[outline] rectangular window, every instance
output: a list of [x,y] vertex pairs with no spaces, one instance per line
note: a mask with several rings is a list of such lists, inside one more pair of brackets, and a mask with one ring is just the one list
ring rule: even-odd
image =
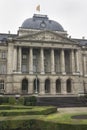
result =
[[1,55],[2,60],[3,59],[6,59],[6,52],[4,50]]
[[23,54],[22,57],[23,60],[26,60],[27,59],[27,55],[25,54]]
[[27,72],[27,68],[26,64],[23,64],[22,67],[22,71],[23,73]]
[[0,89],[4,89],[4,84],[2,83],[0,83]]
[[6,64],[4,63],[0,63],[0,74],[6,74]]

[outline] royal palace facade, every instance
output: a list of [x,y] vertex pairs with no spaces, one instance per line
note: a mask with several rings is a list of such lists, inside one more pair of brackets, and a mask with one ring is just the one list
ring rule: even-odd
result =
[[85,39],[73,39],[67,36],[67,33],[59,23],[48,18],[47,15],[33,14],[35,15],[31,18],[25,20],[22,25],[19,29],[17,34],[0,34],[0,93],[7,94],[18,94],[31,95],[36,94],[45,96],[46,95],[74,95],[85,94],[87,91],[87,50],[86,46],[87,44],[87,40]]

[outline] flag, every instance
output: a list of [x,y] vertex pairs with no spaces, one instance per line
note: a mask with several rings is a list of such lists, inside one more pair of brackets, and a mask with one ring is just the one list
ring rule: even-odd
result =
[[36,10],[40,12],[40,5],[37,5]]

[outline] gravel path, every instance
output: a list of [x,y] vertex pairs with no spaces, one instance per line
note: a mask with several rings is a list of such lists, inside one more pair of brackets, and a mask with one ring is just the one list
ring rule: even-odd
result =
[[61,113],[74,113],[87,112],[87,107],[73,107],[71,108],[58,108],[58,111]]

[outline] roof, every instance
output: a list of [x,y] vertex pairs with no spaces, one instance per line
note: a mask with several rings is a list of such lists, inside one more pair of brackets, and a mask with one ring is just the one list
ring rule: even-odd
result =
[[0,33],[0,40],[1,42],[0,43],[3,42],[7,41],[7,38],[12,37],[12,38],[17,37],[17,34],[12,34]]
[[23,23],[21,27],[27,29],[32,29],[45,30],[57,31],[61,31],[64,32],[64,30],[62,26],[57,22],[52,20],[48,20],[50,19],[46,16],[48,15],[33,14],[35,15],[31,18],[26,19]]
[[86,46],[87,44],[87,39],[72,39],[75,41],[80,42],[78,43],[82,46]]

